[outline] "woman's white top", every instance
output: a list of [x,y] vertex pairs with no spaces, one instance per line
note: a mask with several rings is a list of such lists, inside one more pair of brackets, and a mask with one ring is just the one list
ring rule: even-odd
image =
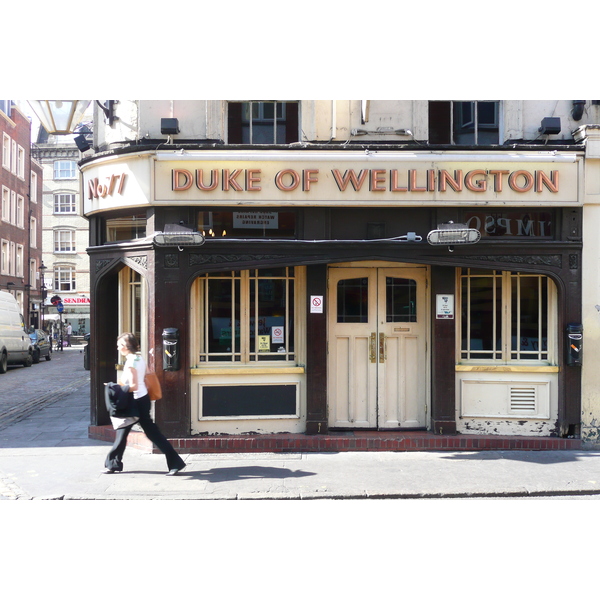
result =
[[149,394],[145,383],[146,363],[140,354],[130,354],[127,355],[124,367],[124,376],[123,383],[130,386],[133,382],[129,380],[129,371],[126,369],[135,368],[137,372],[137,390],[133,392],[135,400]]

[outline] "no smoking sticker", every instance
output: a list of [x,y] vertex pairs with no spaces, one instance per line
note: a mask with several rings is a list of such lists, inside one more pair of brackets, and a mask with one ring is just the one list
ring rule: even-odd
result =
[[310,299],[310,312],[313,313],[323,313],[323,296],[311,296]]

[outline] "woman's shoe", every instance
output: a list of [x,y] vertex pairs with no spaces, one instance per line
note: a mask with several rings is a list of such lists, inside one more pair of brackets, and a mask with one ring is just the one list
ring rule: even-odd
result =
[[179,472],[184,469],[186,465],[184,464],[182,467],[170,469],[168,473],[166,473],[166,476],[173,476],[177,474]]
[[110,474],[119,473],[122,471],[108,468],[103,471],[104,474]]

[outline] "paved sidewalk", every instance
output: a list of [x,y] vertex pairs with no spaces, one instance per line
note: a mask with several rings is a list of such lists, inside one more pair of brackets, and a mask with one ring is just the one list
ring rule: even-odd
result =
[[[196,454],[182,455],[188,466],[177,477],[165,477],[166,463],[163,455],[127,448],[124,459],[125,471],[119,474],[102,474],[104,459],[111,444],[88,439],[87,434],[89,419],[89,373],[83,369],[83,357],[79,348],[72,348],[29,369],[17,368],[0,377],[0,500],[46,499],[374,499],[465,498],[529,498],[555,496],[600,499],[600,451],[368,452],[264,454]],[[29,415],[19,419],[15,408],[20,403]]]

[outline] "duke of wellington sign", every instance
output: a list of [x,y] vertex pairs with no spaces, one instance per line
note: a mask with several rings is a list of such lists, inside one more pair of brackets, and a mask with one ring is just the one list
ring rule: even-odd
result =
[[291,153],[279,152],[275,155],[249,151],[245,153],[186,153],[183,158],[175,153],[163,153],[135,159],[128,163],[126,157],[83,170],[86,195],[84,202],[86,214],[99,210],[139,204],[221,206],[427,206],[466,204],[475,205],[540,205],[568,206],[580,201],[581,161],[573,154],[556,155],[551,153],[480,155],[467,156],[388,153]]

